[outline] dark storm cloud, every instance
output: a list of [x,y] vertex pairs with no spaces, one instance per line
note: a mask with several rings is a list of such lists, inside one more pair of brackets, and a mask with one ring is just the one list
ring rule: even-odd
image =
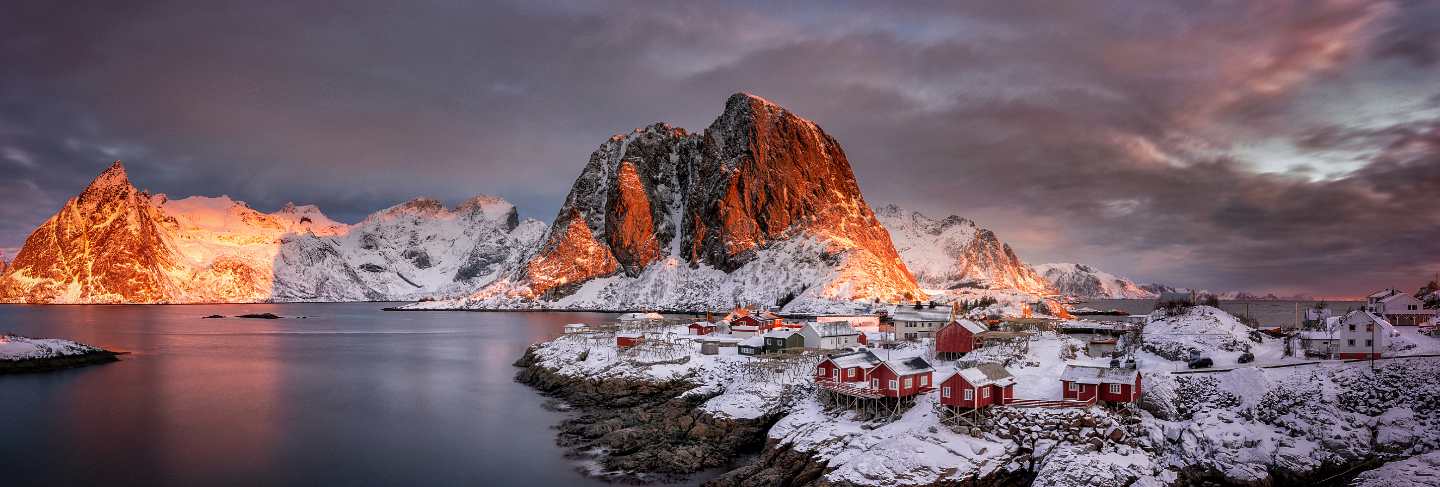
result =
[[[699,131],[735,90],[758,93],[818,122],[842,142],[872,203],[896,202],[932,213],[959,213],[994,228],[1030,261],[1080,260],[1149,280],[1247,290],[1356,294],[1381,285],[1411,285],[1436,264],[1436,150],[1423,125],[1438,114],[1416,110],[1405,120],[1337,120],[1324,89],[1361,94],[1345,98],[1361,107],[1386,105],[1390,78],[1423,86],[1437,75],[1420,48],[1440,18],[1426,3],[1328,2],[942,2],[873,4],[174,2],[21,2],[0,18],[0,247],[11,246],[110,161],[122,157],[139,185],[173,195],[226,194],[270,210],[292,199],[352,221],[378,208],[421,194],[452,200],[493,192],[515,201],[526,215],[549,219],[591,150],[609,135],[660,120]],[[1280,141],[1300,154],[1360,153],[1360,163],[1295,160],[1274,168],[1266,153],[1236,153],[1245,143]]]

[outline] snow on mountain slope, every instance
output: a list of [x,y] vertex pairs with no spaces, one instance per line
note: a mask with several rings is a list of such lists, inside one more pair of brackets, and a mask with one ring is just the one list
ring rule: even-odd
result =
[[273,298],[282,301],[412,300],[440,295],[459,295],[490,282],[502,270],[516,263],[521,252],[534,246],[544,225],[534,220],[519,221],[514,206],[499,198],[479,196],[451,209],[432,199],[420,198],[374,213],[342,235],[297,234],[285,239],[275,271],[278,276]]
[[1035,266],[1035,270],[1041,274],[1053,287],[1059,293],[1080,298],[1103,299],[1150,299],[1158,295],[1142,288],[1129,279],[1104,272],[1084,264],[1062,263],[1049,263]]
[[495,284],[459,301],[417,304],[423,308],[541,308],[596,309],[639,308],[699,310],[743,304],[784,305],[791,311],[843,308],[858,300],[911,300],[922,295],[860,191],[840,144],[814,124],[764,99],[746,93],[730,96],[724,111],[702,135],[661,123],[611,137],[593,153],[540,245],[522,264]]
[[896,249],[920,285],[926,289],[945,290],[964,288],[975,288],[1018,291],[1037,295],[1049,293],[1049,284],[1033,269],[1018,258],[1008,244],[1001,243],[992,231],[979,227],[972,221],[953,215],[940,220],[933,219],[919,212],[907,211],[895,205],[888,205],[876,210],[876,216],[889,232]]
[[0,301],[36,303],[169,303],[319,300],[405,300],[468,289],[485,284],[538,240],[543,225],[533,221],[519,222],[513,206],[503,200],[482,195],[449,211],[433,200],[418,200],[376,213],[354,227],[328,219],[317,207],[288,205],[274,213],[262,213],[228,197],[191,197],[177,200],[136,190],[118,161],[29,237],[11,266],[0,277]]

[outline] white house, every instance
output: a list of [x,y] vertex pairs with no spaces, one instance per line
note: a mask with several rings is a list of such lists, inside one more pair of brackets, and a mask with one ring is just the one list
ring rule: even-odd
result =
[[1389,351],[1396,333],[1394,326],[1382,317],[1369,311],[1357,310],[1340,317],[1332,317],[1327,320],[1322,330],[1312,330],[1300,332],[1301,345],[1309,354],[1344,359],[1356,359],[1385,356]]
[[916,309],[912,306],[904,305],[896,307],[892,314],[896,337],[905,340],[915,340],[923,338],[932,338],[937,331],[951,320],[951,307],[947,305],[932,308],[924,304],[920,309]]
[[815,321],[820,323],[839,322],[848,322],[854,328],[858,330],[869,331],[880,331],[880,316],[872,314],[870,315],[838,315],[816,316]]
[[1367,296],[1366,310],[1382,317],[1394,325],[1403,326],[1410,326],[1419,325],[1427,321],[1437,314],[1440,310],[1430,309],[1425,309],[1422,301],[1407,293],[1392,289],[1386,289]]
[[804,347],[832,350],[856,346],[860,345],[859,339],[860,335],[848,322],[832,322],[824,323],[813,322],[805,324],[800,330],[800,334],[804,337]]

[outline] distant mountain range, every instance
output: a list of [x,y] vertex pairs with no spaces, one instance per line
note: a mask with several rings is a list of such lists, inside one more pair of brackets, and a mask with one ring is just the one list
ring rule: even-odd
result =
[[739,304],[780,305],[795,313],[845,310],[855,302],[905,302],[976,289],[1089,297],[1148,298],[1162,290],[1078,264],[1048,264],[1032,268],[992,232],[956,215],[937,219],[889,204],[874,211],[864,199],[840,144],[814,123],[762,98],[742,93],[729,98],[721,115],[699,134],[659,123],[610,137],[592,154],[551,225],[518,218],[517,208],[500,198],[479,195],[452,208],[421,197],[377,212],[354,225],[333,221],[315,207],[290,205],[267,214],[224,196],[171,199],[137,190],[118,161],[32,233],[6,269],[0,256],[0,301],[41,303],[153,303],[424,300],[416,308],[714,310]]

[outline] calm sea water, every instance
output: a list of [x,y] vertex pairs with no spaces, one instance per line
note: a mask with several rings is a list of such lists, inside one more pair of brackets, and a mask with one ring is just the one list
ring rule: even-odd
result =
[[[1248,315],[1259,321],[1262,326],[1269,327],[1281,326],[1290,327],[1296,326],[1297,305],[1302,318],[1305,309],[1313,306],[1317,301],[1273,300],[1275,301],[1222,301],[1220,307],[1229,313],[1239,316]],[[1095,300],[1075,305],[1104,310],[1118,309],[1134,314],[1146,314],[1153,310],[1154,300],[1115,299]],[[1338,313],[1342,313],[1350,309],[1359,309],[1364,302],[1331,301],[1326,304]],[[1105,316],[1098,316],[1092,318],[1103,320]]]
[[[596,322],[613,315],[570,313],[381,312],[379,303],[185,306],[0,306],[0,330],[28,336],[66,338],[132,353],[116,363],[50,373],[0,377],[0,485],[583,485],[600,483],[582,477],[556,444],[552,427],[562,416],[542,408],[543,397],[512,380],[517,369],[511,366],[529,344],[558,335],[565,322]],[[265,311],[292,318],[279,320],[199,319],[210,314],[232,315]]]

